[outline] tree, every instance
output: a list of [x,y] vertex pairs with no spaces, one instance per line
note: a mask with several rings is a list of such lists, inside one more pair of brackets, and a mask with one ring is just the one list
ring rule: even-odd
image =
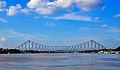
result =
[[120,46],[116,48],[116,51],[120,51]]

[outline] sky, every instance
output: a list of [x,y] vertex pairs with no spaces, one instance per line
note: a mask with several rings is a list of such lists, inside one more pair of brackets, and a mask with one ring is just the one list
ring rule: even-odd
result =
[[120,44],[120,0],[0,0],[0,47],[7,48],[14,48],[18,46],[24,42],[28,40],[34,41],[42,44],[53,45],[73,45],[82,43],[90,40],[94,40],[103,45],[107,48],[115,48],[119,46]]

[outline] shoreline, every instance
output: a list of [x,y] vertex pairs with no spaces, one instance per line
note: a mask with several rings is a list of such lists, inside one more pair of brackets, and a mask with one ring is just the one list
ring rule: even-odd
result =
[[25,54],[34,53],[32,54],[37,53],[94,53],[107,54],[120,54],[120,50],[113,49],[109,49],[95,50],[88,50],[80,51],[76,51],[74,50],[75,51],[70,50],[72,51],[58,50],[48,51],[50,50],[43,51],[29,50],[24,50],[14,49],[10,49],[6,48],[8,49],[0,48],[0,54]]

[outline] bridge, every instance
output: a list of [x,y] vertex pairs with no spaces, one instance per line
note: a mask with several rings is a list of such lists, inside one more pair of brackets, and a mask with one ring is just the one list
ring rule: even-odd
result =
[[90,40],[86,42],[80,44],[68,46],[51,46],[45,45],[38,43],[37,43],[29,40],[25,42],[17,47],[16,49],[23,51],[33,51],[46,52],[74,52],[87,51],[96,50],[100,50],[107,49],[102,45],[93,40]]

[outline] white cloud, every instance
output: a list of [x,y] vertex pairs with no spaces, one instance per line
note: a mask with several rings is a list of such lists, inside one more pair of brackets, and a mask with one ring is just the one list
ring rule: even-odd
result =
[[41,17],[39,16],[35,16],[34,19],[39,19]]
[[101,4],[101,0],[66,0],[68,1],[64,0],[31,0],[27,3],[27,7],[23,9],[22,8],[20,4],[18,4],[15,6],[9,6],[8,10],[7,8],[6,10],[6,2],[4,1],[0,1],[0,11],[7,11],[7,15],[10,16],[16,15],[17,13],[21,12],[26,14],[30,14],[28,13],[32,11],[31,10],[40,14],[46,15],[47,14],[53,14],[57,9],[57,11],[61,9],[64,10],[68,9],[67,10],[67,12],[69,7],[70,9],[71,5],[73,8],[73,5],[76,9],[76,7],[82,10],[87,11],[91,10],[100,6],[101,6],[102,2]]
[[68,1],[62,0],[58,0],[51,2],[48,0],[49,1],[45,0],[47,1],[43,0],[30,0],[27,4],[28,7],[31,8],[35,8],[44,7],[44,8],[48,7],[52,6],[51,7],[55,6],[63,8],[66,8],[70,6],[73,2],[73,0],[66,0]]
[[31,10],[30,10],[26,8],[22,9],[21,8],[21,12],[27,15],[28,15]]
[[34,37],[34,36],[27,34],[20,33],[15,31],[11,29],[5,31],[9,32],[8,33],[18,37],[23,37],[30,38]]
[[113,17],[118,18],[120,17],[120,14],[117,14]]
[[45,2],[44,4],[42,0],[30,0],[27,4],[28,8],[35,9],[35,13],[36,12],[40,14],[52,14],[54,11],[54,7],[49,5],[53,3],[51,2]]
[[102,2],[101,4],[101,0],[75,0],[75,3],[78,5],[76,6],[82,10],[87,11],[88,11],[98,7],[101,6]]
[[61,9],[66,10],[66,7],[68,12],[68,8],[71,8],[69,7],[74,6],[76,9],[76,7],[82,10],[87,11],[91,10],[100,6],[101,6],[102,2],[101,4],[101,0],[30,0],[27,4],[27,8],[22,9],[21,5],[19,4],[18,4],[15,6],[10,6],[9,9],[6,9],[6,3],[7,5],[6,1],[0,1],[0,11],[7,11],[7,15],[10,16],[16,15],[17,13],[21,12],[27,14],[33,10],[33,11],[38,13],[41,14],[45,15],[48,14],[53,14],[56,10],[60,10]]
[[114,27],[110,27],[107,31],[111,33],[120,33],[120,28]]
[[59,9],[58,8],[66,10],[64,9],[68,8],[72,6],[76,7],[76,5],[78,9],[79,7],[81,10],[88,11],[101,6],[102,5],[101,0],[66,0],[68,1],[64,0],[56,0],[51,2],[48,0],[49,1],[45,0],[30,0],[27,4],[28,8],[34,9],[35,11],[36,12],[40,14],[51,14],[55,11]]
[[93,29],[89,27],[82,27],[78,29],[81,30],[87,31]]
[[96,21],[94,19],[88,16],[81,16],[74,12],[73,13],[65,14],[61,16],[54,17],[50,17],[46,16],[43,18],[48,18],[58,20],[71,20],[84,21]]
[[0,1],[0,11],[5,11],[6,6],[6,2],[4,1]]
[[31,8],[36,8],[40,6],[40,4],[41,0],[30,0],[27,4],[28,7]]
[[97,21],[101,18],[97,17],[94,17],[96,18],[93,20]]
[[109,26],[107,24],[103,24],[102,27],[104,28]]
[[6,40],[6,38],[4,37],[0,37],[0,42],[5,42]]
[[0,22],[7,23],[7,20],[6,20],[2,18],[0,18]]
[[[18,46],[19,44],[24,42],[25,41],[30,40],[34,41],[38,40],[36,41],[41,40],[48,39],[46,35],[42,34],[30,34],[18,32],[12,29],[1,29],[0,32],[0,43],[1,41],[0,46],[5,47],[10,47],[14,48]],[[7,40],[6,41],[6,39],[7,39]]]
[[96,30],[98,28],[86,27],[81,27],[80,26],[79,31],[89,31]]
[[17,6],[10,6],[7,12],[7,15],[10,16],[16,15],[20,10],[22,8],[20,4],[15,5]]
[[57,0],[56,2],[55,0],[55,5],[59,7],[66,8],[70,7],[73,2],[73,0],[66,0],[68,1],[62,0]]
[[1,37],[2,36],[9,38],[14,38],[22,40],[34,39],[38,39],[38,38],[42,39],[43,37],[43,39],[47,37],[46,35],[42,34],[29,34],[17,32],[15,30],[11,29],[4,29],[0,30]]
[[105,6],[104,6],[100,9],[103,10],[107,7]]
[[43,26],[50,27],[56,26],[57,25],[53,22],[48,22]]
[[0,1],[0,8],[5,8],[6,6],[6,2],[4,1]]
[[45,8],[39,7],[41,8],[36,8],[36,10],[35,11],[40,14],[49,14],[53,13],[54,8]]

